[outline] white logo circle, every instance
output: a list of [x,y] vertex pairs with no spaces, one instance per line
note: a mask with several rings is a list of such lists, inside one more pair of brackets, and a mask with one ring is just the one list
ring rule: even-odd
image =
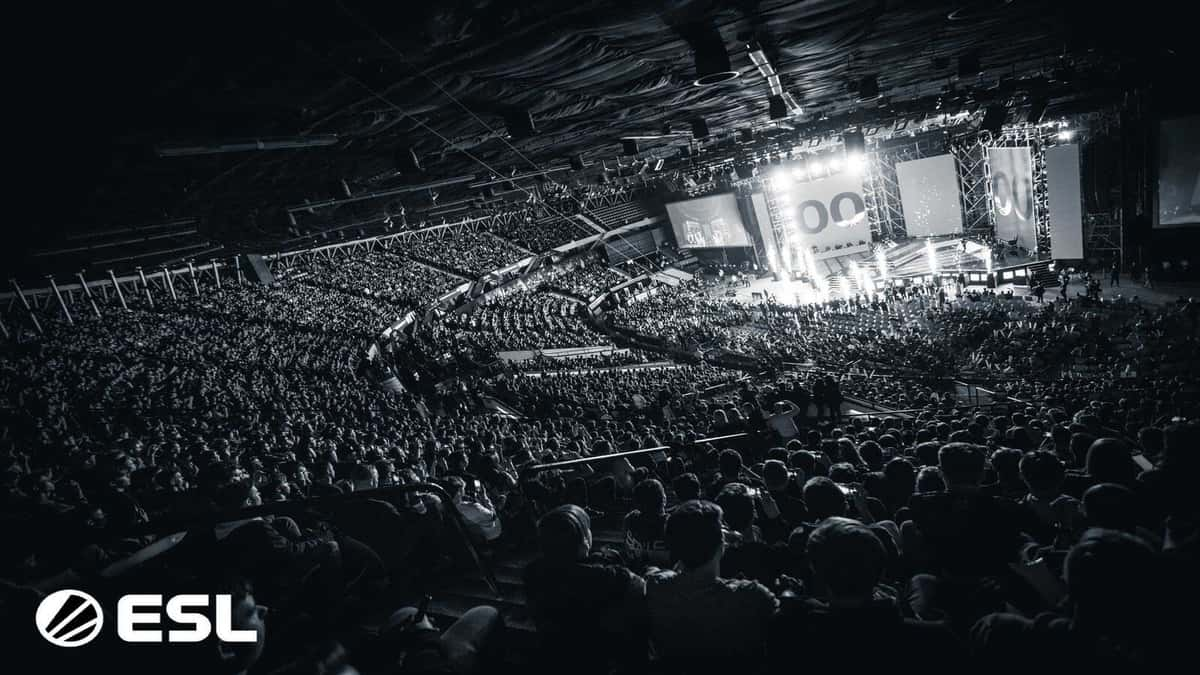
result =
[[87,644],[97,637],[103,625],[103,612],[99,603],[93,596],[78,590],[64,589],[51,594],[42,600],[37,609],[35,619],[38,630],[47,641],[59,647],[77,647]]

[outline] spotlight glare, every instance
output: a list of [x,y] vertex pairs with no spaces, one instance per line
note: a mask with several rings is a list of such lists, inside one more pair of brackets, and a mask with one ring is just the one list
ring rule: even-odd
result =
[[1057,139],[1060,141],[1071,141],[1074,135],[1074,132],[1068,129],[1061,130],[1057,134]]
[[842,161],[839,157],[834,157],[829,160],[829,165],[830,171],[835,173],[841,171],[842,167]]
[[771,179],[776,187],[785,188],[789,186],[792,182],[792,177],[786,170],[779,170],[772,172]]
[[794,180],[801,181],[806,180],[808,176],[807,170],[804,167],[798,166],[791,170],[792,177]]
[[824,167],[821,161],[815,160],[810,163],[810,171],[814,174],[821,173],[824,171]]
[[866,158],[860,153],[855,152],[847,156],[847,170],[855,174],[862,174],[866,167]]

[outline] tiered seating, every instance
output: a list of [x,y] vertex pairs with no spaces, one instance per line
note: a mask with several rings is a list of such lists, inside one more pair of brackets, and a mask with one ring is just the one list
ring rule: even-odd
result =
[[611,230],[650,217],[650,213],[642,202],[635,200],[618,204],[595,208],[588,211],[587,215],[607,230]]

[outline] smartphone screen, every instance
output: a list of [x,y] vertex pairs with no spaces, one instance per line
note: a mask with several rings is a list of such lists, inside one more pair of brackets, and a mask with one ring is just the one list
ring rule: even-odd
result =
[[1147,471],[1153,468],[1153,464],[1143,454],[1139,453],[1132,456],[1133,460],[1142,471]]

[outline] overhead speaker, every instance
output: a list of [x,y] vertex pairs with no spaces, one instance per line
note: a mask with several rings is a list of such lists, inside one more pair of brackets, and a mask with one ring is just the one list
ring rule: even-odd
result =
[[626,156],[633,156],[639,154],[639,148],[637,142],[632,139],[622,139],[622,154]]
[[573,170],[580,171],[584,170],[584,162],[583,158],[581,154],[576,154],[570,158],[570,165]]
[[511,110],[503,115],[506,128],[510,137],[514,140],[519,140],[529,138],[537,134],[533,119],[531,113],[527,109]]
[[844,149],[847,154],[854,153],[865,154],[865,139],[861,130],[846,131],[842,136],[844,145]]
[[1027,123],[1032,124],[1040,123],[1045,113],[1048,106],[1048,98],[1044,95],[1038,95],[1033,98],[1027,117]]
[[978,51],[973,50],[961,54],[958,58],[957,73],[960,78],[967,78],[975,75],[979,73],[981,69],[980,55]]
[[417,154],[415,148],[410,147],[403,150],[398,150],[396,154],[396,169],[402,173],[419,173],[423,171],[423,167]]
[[691,124],[692,134],[694,138],[699,139],[707,138],[709,135],[709,128],[704,118],[699,117],[692,119]]
[[999,133],[1006,121],[1008,112],[1006,107],[1002,105],[992,105],[986,109],[984,117],[980,126],[981,130],[988,131],[992,133]]
[[769,113],[770,119],[775,120],[786,119],[788,116],[788,109],[782,95],[773,95],[769,97]]
[[858,95],[857,97],[859,101],[867,101],[876,99],[880,94],[877,76],[873,74],[862,77],[858,85]]
[[711,86],[728,82],[739,77],[740,73],[732,69],[729,55],[720,32],[711,20],[702,20],[675,26],[676,29],[692,48],[696,73],[696,79],[692,82],[696,86]]

